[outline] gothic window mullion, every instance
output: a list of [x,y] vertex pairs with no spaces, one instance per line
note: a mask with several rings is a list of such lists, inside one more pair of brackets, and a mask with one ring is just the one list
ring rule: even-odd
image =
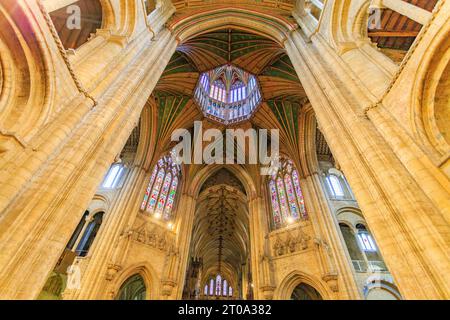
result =
[[[152,212],[154,212],[154,210],[158,202],[159,198],[160,191],[165,178],[166,174],[165,170],[163,168],[159,169],[158,174],[156,178],[156,180],[152,189],[152,191],[147,207],[147,211]],[[162,171],[163,175],[161,177],[161,173]],[[158,189],[154,188],[158,187]]]

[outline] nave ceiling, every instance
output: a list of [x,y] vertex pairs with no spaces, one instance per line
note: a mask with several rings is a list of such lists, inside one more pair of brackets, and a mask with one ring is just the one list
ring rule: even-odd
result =
[[222,275],[235,275],[239,273],[241,266],[247,262],[249,250],[249,234],[247,198],[243,192],[243,186],[235,176],[226,169],[222,168],[212,175],[204,184],[198,199],[192,236],[191,256],[197,258],[201,258],[203,264],[204,276],[210,276],[221,273]]
[[[263,103],[250,120],[250,125],[262,128],[282,128],[281,140],[297,143],[298,137],[298,115],[302,105],[307,101],[306,94],[288,56],[276,42],[262,36],[234,29],[224,29],[200,35],[180,44],[162,75],[153,94],[157,101],[158,107],[158,133],[166,138],[173,129],[182,127],[191,128],[193,121],[203,119],[203,115],[194,101],[193,93],[201,73],[221,65],[230,63],[257,76],[263,98]],[[224,129],[223,126],[212,123],[211,125]]]

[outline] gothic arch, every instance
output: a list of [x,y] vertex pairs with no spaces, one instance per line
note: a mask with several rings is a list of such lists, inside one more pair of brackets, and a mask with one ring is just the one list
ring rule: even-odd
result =
[[[339,223],[344,223],[349,224],[352,229],[353,230],[354,230],[357,223],[361,223],[368,227],[363,215],[360,209],[356,207],[350,206],[345,206],[336,210],[336,217]],[[345,213],[349,213],[354,215],[358,218],[356,222],[352,222],[348,220],[341,216]]]
[[111,288],[109,291],[109,297],[105,297],[108,299],[114,299],[119,291],[124,282],[132,276],[138,274],[143,278],[146,288],[146,300],[156,300],[160,296],[159,292],[160,290],[159,285],[159,280],[157,274],[151,264],[147,262],[140,262],[129,266],[123,270],[118,273],[114,278],[110,286]]
[[365,282],[364,298],[368,299],[367,298],[370,293],[370,291],[377,288],[386,291],[393,296],[398,300],[402,300],[403,299],[397,287],[394,283],[392,276],[383,274],[374,274],[366,279]]
[[[10,1],[0,4],[0,19],[1,23],[0,34],[0,55],[2,80],[0,90],[0,124],[1,134],[11,138],[15,143],[25,147],[27,142],[48,120],[53,110],[52,100],[55,94],[55,88],[54,59],[46,45],[47,40],[42,30],[38,29],[35,19],[30,18],[31,9],[23,4]],[[0,139],[0,153],[9,149],[8,145],[3,146]]]
[[289,300],[293,291],[299,284],[304,283],[312,287],[318,291],[324,300],[332,299],[333,295],[332,294],[325,283],[313,276],[297,270],[295,270],[288,274],[281,282],[276,289],[274,295],[274,299],[279,300]]
[[[196,198],[199,196],[201,188],[207,179],[226,165],[213,164],[213,165],[204,166],[193,178],[188,189],[188,193]],[[244,187],[249,200],[253,198],[259,194],[254,180],[252,176],[240,165],[235,164],[233,165],[227,165],[226,168],[238,178]]]
[[169,28],[181,43],[200,34],[226,28],[233,28],[254,33],[268,37],[281,44],[285,41],[288,34],[295,29],[295,25],[283,18],[265,14],[256,10],[252,10],[234,7],[222,7],[224,8],[212,9],[193,14],[179,19],[168,26]]
[[417,72],[412,95],[412,105],[411,114],[413,130],[419,139],[421,145],[431,152],[437,163],[450,154],[450,133],[448,130],[448,121],[450,118],[450,113],[448,110],[448,87],[450,83],[450,42],[448,38],[450,31],[448,26],[435,36],[429,48],[433,53],[425,58],[420,65]]
[[93,198],[87,209],[92,215],[96,214],[98,212],[102,212],[107,213],[110,205],[110,201],[109,200],[106,196],[98,194],[95,194]]

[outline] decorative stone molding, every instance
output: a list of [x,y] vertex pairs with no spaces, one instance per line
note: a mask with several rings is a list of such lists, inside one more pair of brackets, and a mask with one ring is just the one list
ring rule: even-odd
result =
[[170,232],[161,226],[159,226],[150,222],[146,222],[138,227],[130,230],[124,233],[131,237],[132,240],[152,247],[159,250],[164,251],[168,251],[172,252],[175,246],[173,237]]
[[276,287],[274,286],[266,285],[261,287],[261,291],[263,292],[263,296],[265,300],[272,300],[273,298]]
[[274,256],[280,256],[293,253],[302,251],[308,249],[311,237],[302,230],[303,227],[300,225],[293,229],[288,229],[283,232],[275,234],[275,239],[272,246]]
[[338,280],[338,277],[336,273],[329,273],[322,276],[322,278],[328,285],[333,292],[338,292],[339,290],[338,283],[337,278]]
[[166,279],[161,281],[161,287],[162,295],[168,297],[172,294],[173,289],[176,287],[177,283],[175,281],[168,279]]
[[116,264],[110,263],[109,265],[108,263],[106,274],[105,276],[106,280],[110,281],[113,280],[116,275],[122,268],[121,266]]

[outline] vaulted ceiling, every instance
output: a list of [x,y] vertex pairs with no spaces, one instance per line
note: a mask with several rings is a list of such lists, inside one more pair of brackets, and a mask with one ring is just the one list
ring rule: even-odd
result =
[[288,57],[280,46],[270,39],[254,34],[228,29],[207,33],[191,39],[180,45],[170,61],[155,89],[159,93],[191,96],[196,85],[200,73],[224,64],[230,63],[257,76],[261,87],[264,99],[269,100],[283,100],[298,101],[305,98],[306,94]]
[[203,270],[209,275],[213,275],[218,273],[238,275],[241,265],[247,262],[249,247],[249,242],[248,209],[246,203],[247,199],[244,193],[241,191],[243,188],[239,181],[230,172],[225,169],[221,169],[207,180],[198,199],[192,238],[191,256],[197,258],[202,258],[203,262]]

